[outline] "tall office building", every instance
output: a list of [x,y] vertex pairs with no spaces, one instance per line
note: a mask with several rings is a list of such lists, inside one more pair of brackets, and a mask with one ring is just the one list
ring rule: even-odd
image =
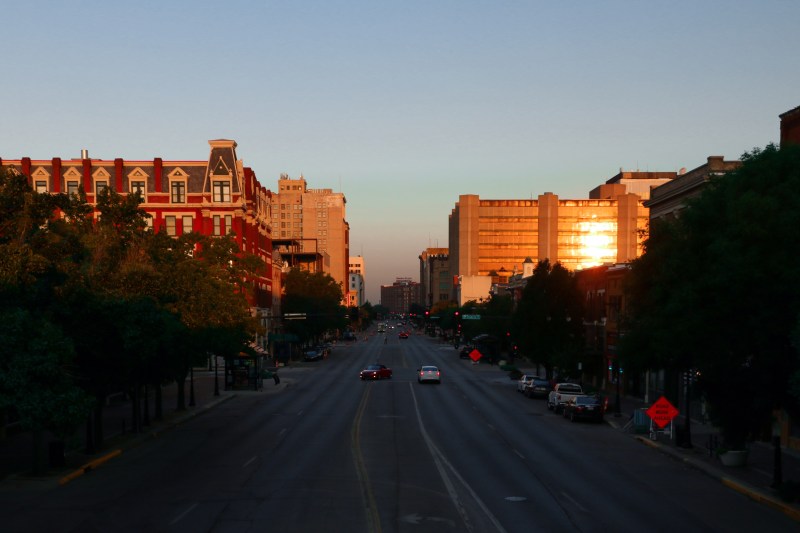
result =
[[547,259],[552,263],[558,261],[572,271],[598,265],[628,262],[642,253],[643,231],[648,221],[648,210],[642,203],[649,195],[650,188],[673,180],[677,172],[621,172],[592,191],[588,199],[561,199],[549,191],[536,199],[514,200],[485,200],[476,195],[461,195],[449,217],[449,257],[450,273],[457,278],[491,277],[493,283],[505,283],[515,274],[521,272],[526,258],[536,261]]
[[[348,302],[349,226],[346,220],[346,200],[343,193],[336,193],[329,189],[309,189],[303,176],[293,180],[283,173],[278,180],[278,191],[272,195],[272,215],[273,239],[283,258],[289,260],[291,266],[328,273],[342,288],[344,304]],[[295,262],[292,258],[301,258]]]

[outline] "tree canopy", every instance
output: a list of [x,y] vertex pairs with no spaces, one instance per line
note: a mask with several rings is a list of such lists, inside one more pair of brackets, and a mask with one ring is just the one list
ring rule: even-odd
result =
[[798,380],[798,332],[800,328],[800,256],[797,252],[800,239],[800,147],[769,147],[758,149],[743,155],[740,169],[712,180],[700,196],[689,202],[678,218],[652,225],[643,256],[634,261],[626,289],[628,305],[624,319],[625,333],[619,348],[627,364],[643,368],[691,369],[698,377],[698,386],[709,404],[711,418],[720,426],[729,445],[740,446],[745,439],[767,432],[775,409],[797,410],[799,392],[792,387]]

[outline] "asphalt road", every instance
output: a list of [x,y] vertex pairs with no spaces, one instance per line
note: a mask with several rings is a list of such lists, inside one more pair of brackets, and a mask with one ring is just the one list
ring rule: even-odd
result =
[[[547,410],[543,401],[529,399],[516,392],[515,383],[495,368],[459,359],[454,349],[418,334],[404,340],[391,333],[385,345],[382,336],[336,348],[329,359],[295,370],[293,386],[276,395],[243,394],[150,441],[120,455],[97,470],[62,487],[19,500],[13,513],[4,513],[2,531],[351,532],[446,532],[616,531],[796,531],[796,523],[780,513],[760,505],[604,424],[572,423]],[[376,360],[394,369],[393,379],[362,383],[357,371]],[[442,384],[417,384],[414,370],[424,364],[434,364],[442,369]]]

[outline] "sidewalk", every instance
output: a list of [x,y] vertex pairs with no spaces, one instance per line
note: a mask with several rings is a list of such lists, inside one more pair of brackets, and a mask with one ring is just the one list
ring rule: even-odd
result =
[[[187,406],[185,411],[177,411],[177,383],[163,388],[163,421],[152,421],[154,411],[152,391],[150,401],[150,424],[139,433],[131,433],[131,404],[129,400],[117,401],[106,407],[103,413],[103,448],[94,454],[85,454],[84,427],[79,430],[72,449],[66,451],[64,467],[49,467],[43,475],[32,476],[33,454],[33,439],[31,433],[21,433],[10,435],[0,441],[0,490],[10,490],[26,488],[51,487],[66,483],[101,465],[121,453],[159,435],[185,421],[201,414],[219,404],[242,394],[275,394],[290,386],[295,380],[290,376],[300,370],[293,367],[283,367],[279,370],[280,384],[276,385],[272,379],[264,379],[262,389],[258,391],[224,391],[223,375],[218,375],[219,396],[215,396],[214,372],[203,369],[194,369],[194,406],[190,406],[190,384],[188,378],[185,387],[185,401]],[[47,456],[47,437],[43,453]]]
[[[644,409],[650,406],[639,399],[627,397],[620,398],[621,415],[617,416],[613,412],[615,399],[612,395],[609,399],[609,411],[606,415],[606,422],[614,428],[629,434],[643,444],[697,469],[728,487],[800,521],[800,502],[796,501],[792,503],[784,501],[778,491],[771,486],[774,480],[774,448],[770,443],[762,442],[750,443],[747,460],[744,466],[724,466],[714,452],[714,448],[719,442],[719,433],[716,427],[692,419],[690,427],[691,439],[691,448],[678,446],[674,432],[658,432],[653,440],[648,431],[637,434],[634,427],[634,414],[637,409]],[[781,448],[782,479],[784,483],[791,482],[800,485],[800,451]],[[682,432],[685,420],[678,415],[672,424]]]

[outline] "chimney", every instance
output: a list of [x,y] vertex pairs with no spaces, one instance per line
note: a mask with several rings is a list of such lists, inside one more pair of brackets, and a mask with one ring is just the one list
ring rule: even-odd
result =
[[81,159],[85,159],[84,160],[89,158],[88,151],[88,149],[82,149],[81,152]]

